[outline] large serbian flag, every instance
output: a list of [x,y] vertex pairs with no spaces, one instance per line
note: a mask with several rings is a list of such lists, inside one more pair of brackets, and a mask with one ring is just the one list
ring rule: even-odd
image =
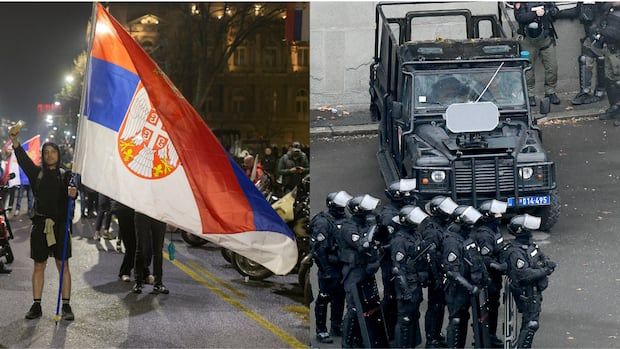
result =
[[203,120],[151,59],[122,27],[101,5],[97,5],[96,25],[89,66],[87,72],[85,108],[79,126],[75,165],[85,185],[153,218],[172,224],[236,252],[263,265],[278,275],[287,273],[296,265],[297,249],[294,235],[220,144]]
[[[7,167],[4,172],[5,174],[5,178],[8,182],[9,187],[24,185],[30,185],[28,178],[24,172],[19,166],[15,155],[12,153],[7,163]],[[41,146],[40,135],[36,135],[22,144],[22,147],[37,166],[41,164]],[[13,179],[9,179],[10,173],[16,174]]]

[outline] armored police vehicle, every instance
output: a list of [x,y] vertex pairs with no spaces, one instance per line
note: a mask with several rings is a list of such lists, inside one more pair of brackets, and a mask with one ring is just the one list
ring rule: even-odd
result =
[[[557,194],[554,164],[548,157],[542,145],[542,135],[529,107],[525,76],[525,71],[532,68],[525,53],[521,53],[518,41],[506,37],[497,15],[474,15],[468,10],[408,11],[396,16],[386,16],[385,7],[398,6],[403,3],[385,3],[376,6],[375,52],[370,74],[371,111],[374,119],[379,120],[379,150],[377,155],[382,175],[387,185],[401,178],[416,178],[415,200],[421,206],[436,195],[450,196],[459,203],[478,207],[483,200],[496,199],[508,202],[510,213],[527,212],[542,217],[542,230],[549,230],[558,220],[560,207]],[[466,38],[458,39],[413,40],[416,20],[435,18],[440,23],[458,17],[463,27],[455,30],[463,33]],[[549,112],[549,100],[542,100],[540,114]],[[481,38],[483,30],[487,38]]]

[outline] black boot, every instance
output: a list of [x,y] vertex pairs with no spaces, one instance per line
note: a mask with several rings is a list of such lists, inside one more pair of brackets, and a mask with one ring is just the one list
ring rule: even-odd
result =
[[317,333],[317,340],[318,338],[318,333],[327,333],[326,321],[327,317],[327,312],[328,304],[330,299],[329,295],[325,292],[320,292],[317,297],[315,304],[315,316],[316,326],[315,326]]
[[42,316],[42,311],[40,302],[34,302],[30,309],[27,313],[25,317],[25,318],[30,320],[38,318]]
[[395,328],[395,337],[394,341],[395,343],[395,347],[400,348],[408,348],[413,346],[411,334],[411,319],[408,317],[402,317],[398,318],[396,327]]
[[461,319],[457,318],[452,318],[448,326],[447,339],[447,344],[449,348],[464,348],[467,334],[467,322]]
[[545,94],[545,97],[548,97],[551,104],[557,105],[561,103],[561,101],[555,92],[550,94]]
[[603,114],[599,115],[599,119],[604,120],[616,119],[620,118],[620,86],[616,82],[611,80],[607,80],[607,95],[610,107],[606,110]]
[[74,321],[74,315],[72,311],[72,309],[69,303],[64,303],[62,306],[62,319],[66,321]]

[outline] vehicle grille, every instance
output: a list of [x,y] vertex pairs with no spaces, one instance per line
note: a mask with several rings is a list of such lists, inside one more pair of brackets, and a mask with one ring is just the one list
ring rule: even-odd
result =
[[[513,164],[511,159],[499,159],[496,169],[495,160],[471,160],[457,161],[455,164],[455,177],[456,181],[455,186],[457,193],[466,193],[474,191],[472,186],[474,175],[472,172],[472,161],[474,162],[475,176],[475,189],[477,193],[494,193],[498,192],[497,183],[499,183],[499,192],[514,191],[514,173]],[[499,182],[495,181],[498,176]]]

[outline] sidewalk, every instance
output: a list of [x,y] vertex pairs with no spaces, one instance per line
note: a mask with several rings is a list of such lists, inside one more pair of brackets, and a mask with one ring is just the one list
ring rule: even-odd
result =
[[[370,111],[349,112],[345,110],[340,106],[327,106],[322,108],[322,110],[314,109],[310,111],[310,137],[317,137],[346,136],[377,134],[378,124],[371,120]],[[551,111],[546,117],[540,118],[540,114],[537,113],[539,106],[533,107],[535,117],[541,122],[561,118],[575,118],[592,117],[598,115],[608,108],[608,103],[606,97],[600,102],[586,105],[574,106],[570,104],[570,100],[575,96],[576,92],[568,93],[557,93],[562,102],[560,105],[551,105]]]

